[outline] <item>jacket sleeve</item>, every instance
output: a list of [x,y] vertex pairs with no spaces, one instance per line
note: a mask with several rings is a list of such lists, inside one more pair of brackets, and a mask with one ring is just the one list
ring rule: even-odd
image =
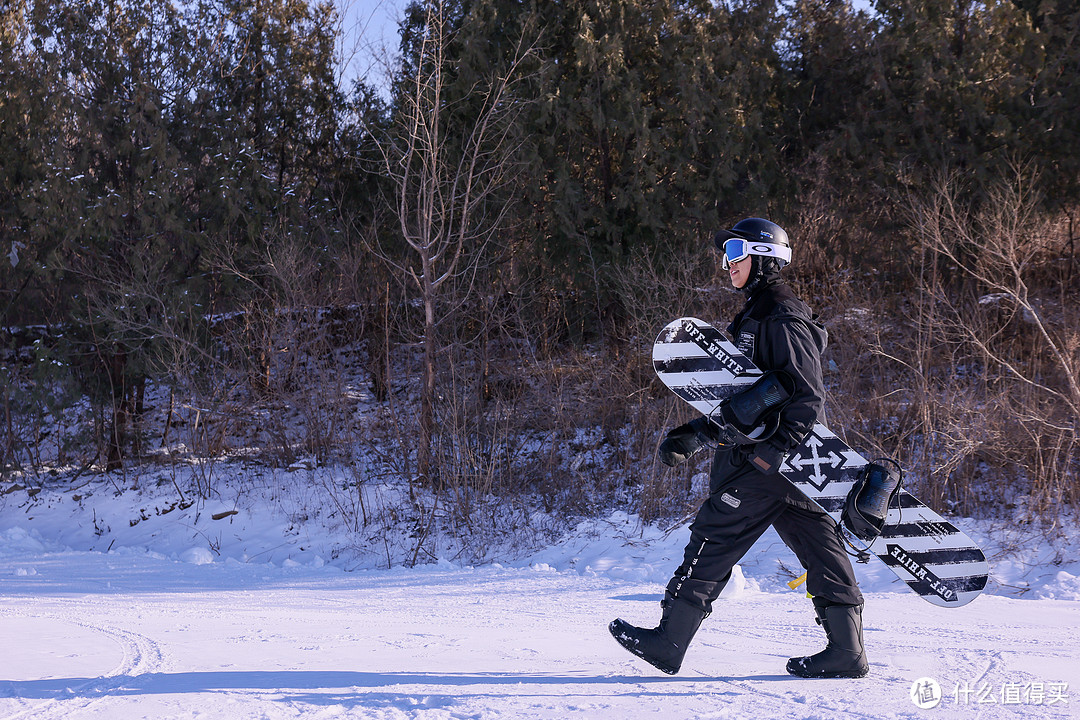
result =
[[791,400],[781,413],[779,428],[772,437],[754,446],[749,459],[761,470],[768,473],[777,472],[784,455],[800,444],[822,413],[825,395],[821,365],[821,352],[824,341],[824,330],[798,317],[787,314],[768,318],[763,324],[761,350],[762,370],[784,370],[794,381],[796,387]]

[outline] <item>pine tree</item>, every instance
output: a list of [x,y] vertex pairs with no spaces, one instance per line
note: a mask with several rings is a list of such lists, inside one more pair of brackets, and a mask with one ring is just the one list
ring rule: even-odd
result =
[[1080,199],[1080,154],[1076,150],[1080,145],[1080,114],[1076,110],[1080,105],[1080,7],[1067,0],[1036,2],[1032,0],[1017,0],[1016,4],[1025,10],[1025,17],[1035,28],[1024,50],[1024,69],[1029,68],[1033,59],[1041,60],[1037,73],[1025,72],[1017,79],[1021,91],[1017,93],[1014,111],[1023,141],[1021,149],[1037,158],[1046,197],[1054,209],[1071,209]]
[[608,303],[603,278],[607,265],[623,263],[636,251],[663,253],[673,245],[705,246],[711,228],[749,206],[760,206],[776,176],[771,132],[777,119],[776,80],[779,64],[775,7],[771,2],[719,4],[702,1],[678,2],[569,0],[538,5],[548,60],[537,111],[529,125],[535,171],[524,178],[540,239],[536,253],[551,277],[589,300],[567,308],[582,327],[595,328]]
[[882,154],[882,172],[895,174],[901,165],[913,180],[926,177],[926,172],[948,165],[981,177],[1000,169],[1014,143],[1017,127],[1009,112],[1012,100],[1021,93],[1037,68],[1024,50],[1031,26],[1015,7],[1004,0],[987,2],[942,0],[879,0],[875,5],[880,23],[872,48],[875,62],[867,101],[873,108],[873,116],[862,132],[868,146]]

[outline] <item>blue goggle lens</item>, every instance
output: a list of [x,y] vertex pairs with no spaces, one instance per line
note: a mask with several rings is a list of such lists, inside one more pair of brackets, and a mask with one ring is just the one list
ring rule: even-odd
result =
[[723,269],[728,269],[730,263],[738,262],[749,256],[749,244],[746,240],[738,238],[733,238],[726,241],[724,244]]

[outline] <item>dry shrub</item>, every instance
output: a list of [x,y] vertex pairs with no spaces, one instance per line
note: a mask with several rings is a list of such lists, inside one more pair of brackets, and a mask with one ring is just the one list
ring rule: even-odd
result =
[[845,282],[862,282],[865,273],[875,273],[880,269],[894,264],[908,248],[908,240],[900,233],[882,234],[880,228],[889,224],[887,217],[892,208],[882,191],[845,175],[846,169],[821,155],[813,154],[796,172],[801,187],[797,200],[779,223],[787,232],[792,244],[793,262],[788,271],[792,283],[808,299],[831,299]]
[[610,278],[623,307],[619,324],[604,343],[592,346],[548,345],[523,303],[509,304],[497,313],[493,302],[486,306],[494,315],[472,317],[470,342],[447,344],[447,362],[441,366],[440,385],[444,390],[439,415],[436,460],[438,479],[435,489],[451,522],[497,531],[498,520],[475,512],[481,505],[491,511],[491,498],[508,507],[526,498],[539,503],[538,509],[567,518],[594,514],[614,506],[625,507],[649,520],[685,513],[691,478],[686,468],[671,470],[657,463],[656,450],[665,430],[690,418],[692,411],[668,392],[656,378],[651,366],[651,345],[659,329],[676,316],[695,314],[714,321],[730,315],[741,296],[716,293],[715,260],[713,253],[694,252],[672,257],[663,266],[642,254]]
[[645,520],[683,518],[696,504],[691,481],[707,452],[687,466],[671,469],[656,461],[658,447],[667,430],[691,419],[695,413],[689,406],[679,400],[656,378],[651,361],[652,345],[658,333],[669,322],[681,316],[695,316],[722,328],[742,304],[742,296],[731,290],[717,253],[688,242],[667,255],[663,262],[644,253],[634,256],[625,266],[611,272],[613,288],[622,299],[623,319],[619,343],[610,349],[603,396],[613,407],[616,402],[622,409],[621,423],[626,438],[618,458],[621,471],[633,479],[627,505]]
[[921,292],[908,351],[903,358],[915,392],[905,411],[914,464],[923,474],[930,495],[962,512],[992,512],[1022,503],[1030,515],[1056,517],[1062,508],[1077,501],[1077,423],[1080,412],[1080,328],[1074,311],[1077,291],[1048,282],[1067,253],[1067,236],[1042,211],[1026,167],[1014,167],[1014,174],[974,193],[956,173],[943,176],[925,194],[909,198],[909,224],[923,251],[919,272]]

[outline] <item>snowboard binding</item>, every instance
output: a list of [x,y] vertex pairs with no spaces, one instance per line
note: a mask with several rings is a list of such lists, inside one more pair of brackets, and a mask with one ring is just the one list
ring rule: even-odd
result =
[[856,481],[847,496],[841,518],[844,526],[857,537],[867,543],[872,543],[880,534],[885,524],[889,508],[901,487],[903,474],[900,465],[891,459],[884,459],[879,461],[868,463],[858,474]]
[[714,426],[713,434],[720,445],[742,445],[758,443],[772,436],[778,430],[780,413],[791,400],[795,387],[792,378],[782,371],[769,371],[746,389],[722,402],[708,417]]

